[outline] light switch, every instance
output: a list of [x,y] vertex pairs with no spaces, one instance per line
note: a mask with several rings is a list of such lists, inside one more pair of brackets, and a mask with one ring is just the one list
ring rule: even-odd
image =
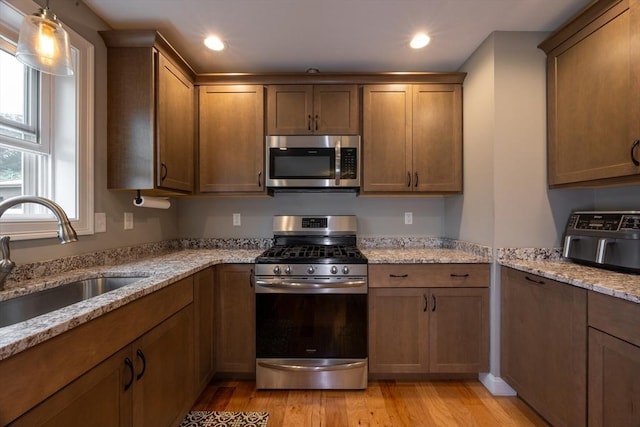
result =
[[131,212],[125,212],[124,215],[124,230],[131,230],[134,228],[134,224],[133,213]]
[[102,212],[97,212],[95,213],[94,214],[94,233],[101,233],[106,232],[106,213]]
[[239,213],[233,213],[233,226],[241,226],[241,214]]

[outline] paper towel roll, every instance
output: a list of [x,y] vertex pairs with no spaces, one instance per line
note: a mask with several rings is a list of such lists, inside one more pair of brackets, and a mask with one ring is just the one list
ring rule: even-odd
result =
[[134,198],[133,202],[134,206],[139,207],[151,208],[160,209],[166,209],[170,208],[171,204],[169,198],[139,196],[138,198]]

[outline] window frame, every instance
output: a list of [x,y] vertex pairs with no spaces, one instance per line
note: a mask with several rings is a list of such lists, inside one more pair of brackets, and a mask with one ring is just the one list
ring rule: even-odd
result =
[[[70,219],[72,224],[78,235],[94,234],[94,58],[94,47],[91,43],[67,26],[63,24],[72,45],[78,52],[78,60],[75,72],[76,83],[75,110],[75,150],[76,171],[75,175],[76,189],[74,197],[77,211],[75,217]],[[42,134],[43,144],[49,144],[46,150],[51,150],[54,159],[49,164],[53,178],[48,182],[55,201],[61,200],[64,191],[56,185],[56,165],[55,139],[64,137],[60,128],[56,123],[61,123],[66,112],[56,108],[56,92],[65,77],[45,76],[43,82],[49,81],[49,90],[42,89],[41,108],[49,108],[51,124],[41,123],[42,132],[49,132],[48,136]],[[57,237],[57,220],[52,216],[45,219],[21,218],[7,213],[0,221],[0,234],[11,236],[12,240],[26,240]],[[31,0],[13,0],[10,5],[4,0],[0,0],[0,35],[17,42],[20,25],[24,15],[37,11],[40,6]],[[30,203],[21,206],[37,206]]]

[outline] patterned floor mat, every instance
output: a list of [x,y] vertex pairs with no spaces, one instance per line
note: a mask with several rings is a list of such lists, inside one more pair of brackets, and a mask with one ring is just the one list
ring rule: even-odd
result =
[[191,411],[185,418],[180,425],[180,427],[266,427],[269,413],[265,412],[220,412],[198,411]]

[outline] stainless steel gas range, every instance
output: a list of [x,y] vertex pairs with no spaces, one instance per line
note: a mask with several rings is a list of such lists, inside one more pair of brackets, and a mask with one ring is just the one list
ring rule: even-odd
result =
[[355,216],[275,216],[273,225],[274,245],[255,260],[256,316],[256,388],[299,389],[362,389],[367,387],[368,360],[367,355],[367,259],[356,247],[357,220]]

